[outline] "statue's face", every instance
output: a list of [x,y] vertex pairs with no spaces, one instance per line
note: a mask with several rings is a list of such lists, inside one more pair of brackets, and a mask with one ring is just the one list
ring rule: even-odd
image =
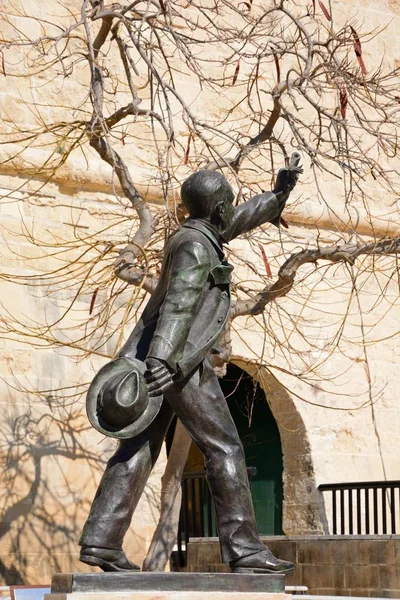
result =
[[224,230],[228,228],[232,222],[234,214],[233,199],[232,197],[232,200],[225,200],[224,205],[224,214],[221,220],[223,221],[223,227],[222,229]]
[[234,216],[233,197],[230,199],[226,199],[218,203],[214,210],[211,221],[221,232],[227,229],[230,225]]

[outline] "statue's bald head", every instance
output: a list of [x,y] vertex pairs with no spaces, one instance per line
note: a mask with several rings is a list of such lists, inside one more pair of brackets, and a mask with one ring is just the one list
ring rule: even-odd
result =
[[202,170],[192,174],[183,184],[181,190],[181,197],[184,204],[192,218],[212,218],[216,208],[220,203],[232,205],[235,195],[231,186],[223,175],[217,172],[209,170]]

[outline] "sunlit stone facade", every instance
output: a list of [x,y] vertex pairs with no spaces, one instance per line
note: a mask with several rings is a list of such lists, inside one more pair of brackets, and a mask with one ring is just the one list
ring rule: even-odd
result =
[[[286,534],[321,533],[329,530],[330,506],[324,503],[317,485],[333,482],[400,479],[398,448],[400,437],[400,409],[398,398],[399,321],[398,280],[385,270],[375,280],[364,263],[359,295],[350,299],[351,267],[323,264],[324,275],[307,266],[299,272],[299,285],[288,295],[267,308],[264,317],[241,317],[234,322],[232,336],[233,361],[257,379],[264,389],[280,431],[284,463],[284,530]],[[43,329],[43,342],[26,343],[16,332],[0,338],[1,436],[0,532],[1,574],[5,581],[48,582],[52,572],[88,569],[78,563],[77,539],[102,471],[115,444],[89,428],[84,412],[84,394],[78,400],[58,391],[80,385],[82,392],[96,369],[115,351],[115,336],[105,350],[78,363],[79,343],[93,298],[83,294],[70,317],[71,335],[64,349],[43,349],[47,335]],[[89,151],[74,153],[49,183],[27,182],[28,160],[36,163],[45,157],[45,149],[33,148],[27,158],[7,163],[7,147],[0,147],[0,175],[2,243],[0,249],[1,271],[11,276],[2,281],[3,320],[10,322],[10,314],[24,321],[54,322],[63,314],[74,291],[73,277],[51,298],[44,278],[41,286],[18,283],[18,276],[56,270],[60,257],[33,242],[33,237],[51,247],[101,229],[126,211],[114,196],[111,169]],[[340,184],[322,176],[320,184],[329,197],[331,212],[318,202],[306,162],[304,183],[295,190],[285,216],[291,227],[280,235],[289,237],[293,252],[316,243],[317,227],[321,244],[342,243],[351,224],[368,240],[373,230],[380,234],[397,231],[399,223],[391,218],[389,208],[396,199],[387,197],[377,185],[372,222],[361,206],[344,211],[338,199]],[[29,125],[33,121],[32,102],[43,104],[49,122],[63,117],[63,110],[86,92],[87,74],[83,70],[77,79],[43,88],[43,74],[31,80],[3,76],[0,97],[0,116],[3,124]],[[338,21],[352,15],[365,29],[386,28],[370,44],[366,62],[384,54],[384,62],[399,67],[400,4],[393,0],[332,2]],[[283,259],[278,231],[267,225],[253,236],[231,242],[227,257],[236,264],[234,283],[253,281],[252,265],[262,274],[266,273],[258,243],[264,246],[275,278]],[[163,452],[137,511],[124,547],[131,558],[139,562],[144,558],[159,512],[160,477],[166,460]],[[140,187],[156,211],[161,209],[157,182],[153,182],[154,148],[148,145],[150,131],[143,126],[142,139],[127,149]],[[27,15],[52,9],[54,3],[29,1],[22,4]],[[180,83],[195,100],[198,89],[189,76]],[[32,18],[17,16],[18,26],[32,33]],[[22,74],[23,66],[16,50],[14,72]],[[378,303],[379,283],[388,293]],[[340,332],[338,325],[347,314],[346,324]],[[124,337],[134,322],[126,322]],[[113,235],[124,235],[117,225]],[[207,112],[207,100],[200,109]]]

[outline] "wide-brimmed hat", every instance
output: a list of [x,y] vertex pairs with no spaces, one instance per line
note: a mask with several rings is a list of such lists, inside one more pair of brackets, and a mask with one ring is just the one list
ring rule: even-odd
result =
[[143,375],[147,366],[141,361],[124,357],[120,357],[106,364],[95,376],[87,392],[86,408],[89,421],[96,430],[107,436],[121,439],[134,437],[142,432],[153,421],[160,409],[163,399],[162,395],[149,399],[145,380]]

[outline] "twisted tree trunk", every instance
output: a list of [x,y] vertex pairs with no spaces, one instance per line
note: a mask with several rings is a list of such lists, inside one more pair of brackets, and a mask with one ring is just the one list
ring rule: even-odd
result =
[[160,515],[157,527],[155,531],[146,557],[142,569],[144,571],[164,571],[173,549],[177,535],[181,502],[181,481],[184,468],[188,455],[191,443],[191,439],[187,431],[178,419],[174,436],[165,471],[162,477],[161,506]]

